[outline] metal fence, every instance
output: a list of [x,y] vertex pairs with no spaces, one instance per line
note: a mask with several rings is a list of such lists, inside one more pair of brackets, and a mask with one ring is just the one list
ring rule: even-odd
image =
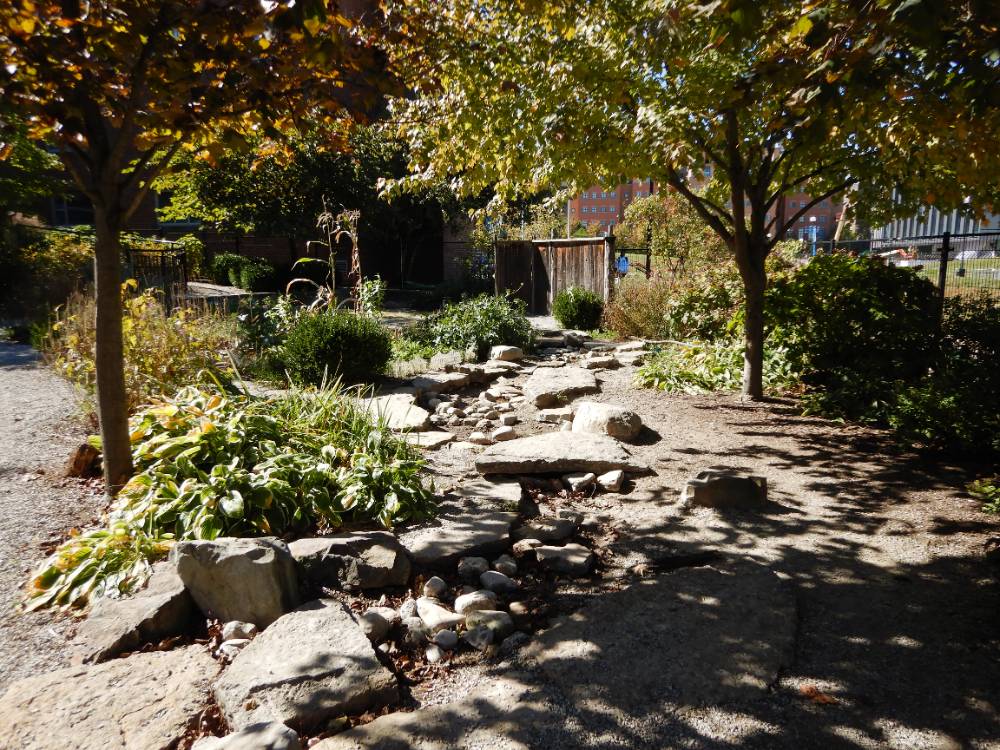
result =
[[168,312],[180,305],[187,295],[188,269],[186,253],[180,244],[167,241],[144,238],[138,246],[125,246],[125,277],[135,279],[140,289],[154,288],[161,291],[163,306]]
[[1000,299],[1000,231],[969,234],[954,234],[948,233],[884,239],[841,241],[819,241],[805,244],[805,253],[813,255],[834,252],[847,252],[880,258],[890,264],[911,268],[935,284],[943,297],[965,294],[983,293]]

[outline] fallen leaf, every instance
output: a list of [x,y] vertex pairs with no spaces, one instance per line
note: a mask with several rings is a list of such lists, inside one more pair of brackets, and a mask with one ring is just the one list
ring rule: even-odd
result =
[[801,695],[815,703],[823,705],[835,705],[839,703],[838,699],[821,691],[815,685],[803,685],[799,690]]

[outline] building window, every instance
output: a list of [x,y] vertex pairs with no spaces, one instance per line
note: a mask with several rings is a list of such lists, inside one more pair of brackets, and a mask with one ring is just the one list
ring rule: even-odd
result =
[[616,191],[612,191],[610,194],[610,196],[612,199],[616,198]]
[[790,206],[793,210],[794,209],[798,208],[798,202],[796,201],[792,201],[790,202]]
[[705,177],[711,177],[712,175],[712,169],[711,165],[706,165],[703,169],[703,173]]
[[820,224],[825,224],[827,221],[827,216],[825,215],[821,215],[817,218]]
[[81,195],[75,195],[68,198],[52,198],[52,221],[55,226],[93,225],[94,221],[93,209],[89,201]]

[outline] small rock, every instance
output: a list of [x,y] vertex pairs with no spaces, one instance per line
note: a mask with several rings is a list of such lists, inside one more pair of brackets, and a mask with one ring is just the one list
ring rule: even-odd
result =
[[416,601],[412,598],[404,601],[399,608],[399,617],[403,620],[410,618],[417,617],[417,610]]
[[85,443],[79,445],[73,453],[68,461],[65,474],[69,477],[82,478],[97,477],[101,476],[101,454],[99,450],[89,443]]
[[572,424],[569,422],[561,422],[560,425],[560,432],[568,432],[572,431]]
[[506,655],[512,654],[528,642],[530,638],[527,633],[517,631],[505,638],[500,645],[499,650],[501,654]]
[[531,538],[526,538],[515,542],[512,548],[512,551],[515,557],[522,557],[532,555],[535,548],[543,545],[543,542],[537,539]]
[[491,433],[491,441],[498,442],[515,439],[518,436],[512,426],[502,426]]
[[384,641],[390,629],[389,623],[382,615],[373,610],[369,610],[358,617],[358,622],[362,631],[371,642],[376,645]]
[[511,362],[523,359],[523,352],[521,348],[515,346],[500,345],[492,347],[489,359],[500,361]]
[[497,598],[494,592],[487,590],[478,590],[471,593],[462,595],[456,598],[455,603],[455,610],[457,614],[466,615],[473,611],[486,609],[491,610],[497,608]]
[[573,409],[570,407],[541,409],[536,412],[536,420],[545,423],[552,423],[571,422],[573,418]]
[[509,609],[510,613],[515,622],[525,622],[531,617],[531,611],[529,605],[523,601],[510,602]]
[[[505,413],[500,416],[500,420],[501,425],[511,427],[517,424],[519,420],[516,414],[510,413]],[[496,436],[493,437],[496,439]]]
[[440,600],[447,591],[448,587],[446,582],[438,576],[433,576],[425,582],[423,589],[424,596]]
[[590,573],[596,561],[595,555],[587,548],[579,544],[571,543],[562,547],[542,546],[535,549],[535,553],[540,566],[548,570],[573,577],[584,577]]
[[499,419],[500,413],[495,409],[487,411],[483,414],[484,419],[488,421],[495,421]]
[[499,642],[514,630],[514,624],[510,615],[506,612],[495,610],[478,610],[468,614],[466,618],[466,628],[475,629],[479,627],[486,627],[493,632],[493,642]]
[[444,652],[438,645],[431,643],[426,648],[425,653],[428,663],[438,663],[444,656]]
[[431,638],[431,632],[424,623],[422,619],[418,617],[408,617],[402,619],[402,641],[403,645],[412,648],[418,647]]
[[264,722],[251,725],[241,731],[230,734],[224,737],[202,737],[192,745],[191,750],[302,750],[298,735],[294,730],[279,722]]
[[435,634],[433,638],[433,643],[445,650],[452,650],[458,645],[458,635],[454,630],[446,629],[447,630],[442,630]]
[[559,508],[556,512],[556,518],[569,520],[577,526],[581,524],[584,517],[581,512],[568,508]]
[[489,570],[481,574],[480,579],[481,585],[487,590],[502,594],[505,593],[511,593],[519,589],[519,584],[506,575],[498,571]]
[[568,538],[574,534],[577,527],[573,520],[564,518],[560,519],[540,518],[530,522],[513,531],[511,536],[517,540],[528,539],[534,539],[544,542],[550,542],[561,541]]
[[765,477],[734,472],[707,470],[699,473],[687,483],[681,497],[681,502],[689,506],[738,509],[759,508],[767,505],[767,481]]
[[235,657],[244,647],[250,643],[250,639],[246,638],[236,638],[232,639],[228,639],[221,643],[216,652],[219,655],[227,657],[231,659]]
[[584,401],[577,404],[573,420],[572,431],[582,433],[605,434],[620,440],[630,441],[635,439],[639,434],[642,428],[642,421],[637,413],[616,405],[589,401]]
[[417,610],[420,618],[432,633],[442,629],[447,629],[455,627],[464,621],[463,616],[450,611],[434,600],[426,597],[421,597],[417,602]]
[[235,620],[227,622],[222,626],[221,633],[223,641],[235,639],[251,639],[258,631],[257,627],[251,623],[247,623]]
[[625,475],[622,470],[613,470],[597,476],[597,483],[604,491],[617,492],[621,489],[624,481]]
[[463,635],[462,640],[476,650],[483,651],[493,644],[493,631],[483,625],[476,628],[468,630]]
[[585,490],[593,486],[596,480],[596,475],[591,472],[585,473],[569,474],[564,476],[563,480],[568,488],[572,491],[576,492]]
[[490,445],[493,441],[481,431],[478,430],[471,433],[468,438],[468,442],[478,445]]
[[621,367],[621,362],[613,356],[594,356],[582,360],[581,364],[584,368],[592,370],[603,369],[616,369]]
[[514,576],[517,572],[517,563],[515,559],[508,555],[502,555],[493,562],[493,569],[502,573],[508,576]]
[[478,581],[481,574],[489,570],[489,563],[487,559],[480,557],[463,557],[458,561],[457,571],[460,578],[467,581]]

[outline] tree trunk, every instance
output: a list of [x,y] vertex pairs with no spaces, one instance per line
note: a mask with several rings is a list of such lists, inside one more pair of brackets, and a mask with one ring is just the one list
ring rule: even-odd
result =
[[95,256],[96,334],[95,368],[96,372],[98,411],[103,453],[105,485],[109,495],[115,495],[133,473],[128,426],[128,407],[124,376],[124,360],[123,353],[119,221],[117,210],[95,205],[95,226],[96,232]]
[[742,389],[743,395],[754,400],[760,400],[763,396],[764,315],[764,293],[766,285],[766,275],[764,265],[766,249],[751,244],[747,249],[746,262],[739,265],[744,286],[745,306],[744,333],[745,344]]

